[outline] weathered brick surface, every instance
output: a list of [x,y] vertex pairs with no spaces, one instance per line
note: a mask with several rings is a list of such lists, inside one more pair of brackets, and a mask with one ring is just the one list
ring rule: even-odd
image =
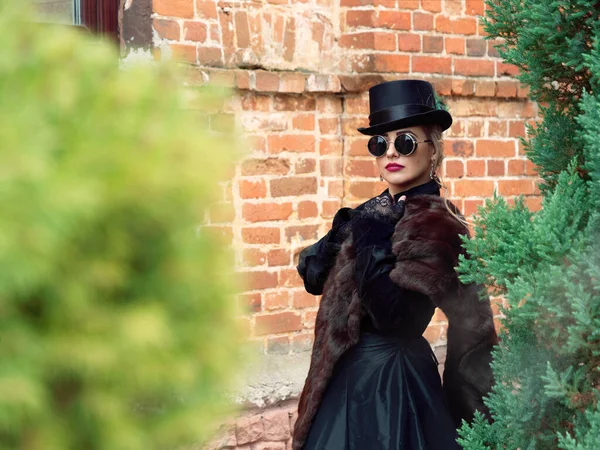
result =
[[[404,78],[422,78],[433,83],[454,116],[454,125],[445,133],[445,160],[441,172],[450,197],[468,217],[496,191],[510,200],[523,193],[527,205],[534,210],[541,207],[534,166],[526,159],[519,138],[526,135],[526,126],[538,120],[538,107],[527,100],[528,90],[515,79],[518,69],[501,61],[496,48],[502,41],[486,41],[481,19],[485,9],[484,0],[269,0],[265,2],[208,0],[158,0],[154,2],[155,45],[161,58],[176,58],[190,65],[188,84],[193,88],[208,81],[234,88],[234,97],[210,122],[224,130],[237,124],[246,137],[246,154],[236,166],[232,180],[223,186],[223,200],[208,210],[207,223],[235,245],[237,268],[247,287],[239,302],[247,307],[246,319],[252,339],[263,343],[263,351],[279,354],[310,350],[319,298],[306,293],[295,269],[300,251],[326,233],[338,208],[355,205],[384,190],[376,166],[364,147],[367,139],[355,130],[368,124],[368,88],[383,81]],[[246,418],[235,427],[236,447],[227,442],[230,448],[247,449],[287,448],[289,438],[281,415],[265,421]],[[425,335],[442,356],[445,346],[446,318],[436,313]],[[191,94],[189,109],[194,108]]]

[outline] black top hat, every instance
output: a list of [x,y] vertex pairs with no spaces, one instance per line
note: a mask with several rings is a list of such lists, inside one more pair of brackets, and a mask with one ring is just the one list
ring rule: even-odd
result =
[[369,89],[370,111],[368,128],[358,128],[358,131],[366,135],[377,135],[397,129],[418,125],[437,124],[442,127],[442,131],[448,129],[452,123],[452,117],[447,111],[443,109],[437,100],[433,86],[428,82],[420,80],[397,80],[379,84]]

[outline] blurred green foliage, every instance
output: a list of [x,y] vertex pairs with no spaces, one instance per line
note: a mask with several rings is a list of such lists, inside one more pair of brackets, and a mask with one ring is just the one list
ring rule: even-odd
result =
[[[126,450],[173,449],[203,441],[228,409],[223,395],[240,360],[242,334],[235,322],[233,259],[228,244],[205,228],[199,228],[207,205],[219,199],[218,180],[226,175],[237,147],[231,135],[210,133],[204,121],[184,109],[180,81],[170,69],[152,67],[119,69],[118,51],[69,28],[41,26],[31,22],[20,1],[0,0],[0,367],[0,448],[14,450]],[[197,93],[207,113],[224,99],[213,89]]]

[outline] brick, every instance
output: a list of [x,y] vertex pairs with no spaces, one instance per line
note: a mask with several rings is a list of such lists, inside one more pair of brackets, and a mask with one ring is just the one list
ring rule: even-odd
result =
[[453,33],[452,25],[452,21],[449,17],[441,15],[437,15],[435,18],[435,30],[438,32],[448,34]]
[[452,20],[452,33],[456,34],[469,35],[473,35],[477,34],[477,21],[475,18],[471,18],[467,17],[468,18],[460,18]]
[[273,108],[277,111],[292,111],[296,112],[301,111],[314,111],[316,108],[316,102],[313,97],[299,96],[294,96],[286,94],[281,94],[273,96]]
[[354,197],[361,199],[366,198],[370,198],[380,193],[381,191],[378,185],[375,181],[379,181],[378,179],[377,180],[367,182],[363,181],[350,181],[349,193]]
[[269,267],[282,266],[288,266],[290,263],[290,252],[285,249],[272,249],[267,254],[267,263]]
[[288,159],[272,158],[266,159],[251,159],[243,161],[241,167],[241,172],[243,176],[266,175],[287,175],[290,171],[290,163]]
[[255,72],[256,90],[263,92],[277,92],[279,89],[279,76],[277,73],[259,70]]
[[520,72],[517,66],[510,64],[506,64],[499,61],[496,61],[496,76],[511,76],[515,77],[519,75],[521,73]]
[[208,66],[219,67],[223,65],[223,56],[222,49],[217,47],[208,47],[200,46],[198,49],[198,61],[200,65],[204,65]]
[[542,207],[542,203],[543,201],[542,197],[526,197],[525,199],[525,203],[528,208],[529,209],[533,212],[541,211]]
[[[297,353],[310,351],[313,345],[314,337],[313,333],[303,333],[291,337],[291,344],[292,352]],[[293,426],[294,422],[292,419],[291,426]]]
[[278,278],[276,272],[258,271],[245,272],[244,275],[248,289],[249,290],[258,290],[274,288],[278,287]]
[[346,166],[345,175],[355,177],[362,177],[375,178],[379,176],[379,171],[374,161],[375,160],[350,160]]
[[330,219],[334,217],[334,216],[341,207],[341,201],[339,200],[329,200],[323,202],[322,211],[322,217],[325,219]]
[[206,24],[199,22],[191,22],[187,21],[189,22],[184,22],[183,29],[183,40],[196,42],[203,43],[206,41],[207,35],[208,30]]
[[195,64],[197,63],[197,49],[195,45],[179,44],[171,44],[172,58],[178,61],[183,61]]
[[264,428],[260,415],[253,415],[240,418],[236,420],[236,435],[237,445],[242,445],[257,441],[263,438]]
[[196,13],[197,17],[204,19],[218,19],[216,4],[215,0],[196,0]]
[[453,196],[460,197],[490,197],[494,191],[494,181],[488,181],[478,180],[462,179],[454,182],[453,189]]
[[291,203],[249,203],[245,202],[242,207],[242,213],[243,219],[249,222],[259,222],[284,220],[288,219],[292,213],[293,209]]
[[293,288],[298,287],[303,287],[303,281],[300,277],[296,269],[294,268],[292,269],[284,269],[280,270],[279,277],[279,285],[283,287],[289,287]]
[[452,59],[448,57],[420,56],[414,56],[412,59],[412,71],[415,72],[427,73],[431,73],[452,74]]
[[266,112],[271,109],[271,97],[257,93],[246,93],[242,94],[240,99],[242,108],[246,111],[255,111]]
[[319,153],[321,155],[341,155],[343,150],[343,143],[341,138],[337,137],[335,138],[321,138],[318,143]]
[[342,176],[342,160],[338,158],[335,159],[329,158],[325,159],[320,159],[320,168],[321,176],[332,177]]
[[315,326],[316,317],[317,313],[316,311],[307,311],[304,315],[304,321],[303,319],[304,327],[308,329],[313,329]]
[[247,293],[245,294],[239,294],[238,299],[240,306],[250,312],[259,312],[261,309],[261,293]]
[[477,81],[475,84],[475,96],[480,97],[491,97],[495,96],[496,92],[496,82],[492,81]]
[[401,33],[403,34],[398,34],[398,48],[400,51],[411,52],[421,52],[421,35],[415,34]]
[[308,308],[312,308],[318,306],[317,297],[303,290],[293,291],[292,300],[292,307],[297,309]]
[[403,12],[391,10],[379,10],[379,16],[376,21],[376,25],[372,25],[382,28],[385,28],[395,30],[404,30],[406,31],[411,29],[411,12]]
[[502,41],[497,39],[495,40],[491,40],[487,42],[487,48],[488,56],[490,57],[499,58],[500,56],[498,49],[502,46],[501,45]]
[[294,312],[278,312],[280,313],[259,315],[255,316],[256,324],[256,333],[258,336],[263,335],[297,331],[301,330],[302,326],[301,316]]
[[488,160],[487,163],[487,175],[493,177],[497,177],[504,176],[505,172],[505,165],[504,160]]
[[193,0],[154,0],[152,5],[155,13],[161,16],[165,16],[181,18],[193,18],[194,14],[194,4]]
[[531,195],[535,193],[535,188],[533,180],[498,180],[498,190],[499,194],[504,196],[511,195]]
[[248,48],[250,45],[250,32],[248,20],[248,16],[246,11],[236,11],[234,15],[236,42],[238,48]]
[[475,85],[474,80],[468,80],[452,79],[452,93],[456,95],[469,96],[473,95],[475,91]]
[[294,57],[295,51],[295,42],[296,38],[295,27],[295,19],[292,17],[288,17],[286,20],[285,32],[283,42],[283,56],[286,61],[292,62]]
[[476,142],[476,151],[475,153],[477,157],[515,157],[515,140],[503,141],[482,139],[478,139]]
[[300,93],[304,92],[306,83],[306,79],[304,75],[299,73],[284,73],[280,75],[279,92]]
[[342,103],[342,99],[338,97],[329,96],[323,97],[322,96],[313,101],[316,108],[320,113],[333,114],[341,114],[343,111]]
[[295,174],[299,174],[316,173],[316,159],[312,158],[302,158],[297,161],[294,168]]
[[349,27],[367,27],[372,28],[376,26],[376,11],[372,10],[348,10],[346,14],[346,25]]
[[292,152],[315,152],[315,139],[314,135],[306,135],[284,134],[282,135],[272,135],[268,136],[267,140],[269,151],[269,153]]
[[374,49],[374,32],[362,32],[358,33],[346,34],[342,35],[340,41],[340,47],[344,48],[357,49]]
[[433,29],[434,19],[434,15],[429,13],[413,12],[413,29],[420,31],[428,31]]
[[484,0],[466,0],[465,11],[466,14],[471,15],[482,16],[484,13],[485,7]]
[[444,77],[445,78],[438,78],[431,81],[437,93],[441,96],[452,96],[452,79]]
[[467,177],[481,177],[485,176],[486,168],[485,160],[474,160],[472,159],[467,161]]
[[479,56],[483,56],[486,54],[487,46],[487,42],[481,39],[467,39],[466,43],[467,55],[475,57]]
[[280,243],[280,228],[272,227],[246,227],[242,229],[242,242],[249,244],[276,244]]
[[512,159],[508,161],[508,171],[507,175],[512,176],[520,176],[525,175],[525,160],[517,159]]
[[242,254],[242,261],[244,266],[249,267],[261,266],[265,264],[266,260],[266,255],[262,250],[254,248],[244,248]]
[[319,120],[319,131],[322,135],[335,134],[339,134],[340,122],[339,118],[323,118]]
[[473,59],[468,59],[456,58],[454,61],[454,74],[458,75],[471,76],[494,76],[495,70],[494,61],[479,60]]
[[525,174],[529,176],[538,176],[539,174],[539,168],[534,163],[529,160],[525,160]]
[[434,12],[441,12],[442,10],[442,1],[440,0],[421,0],[421,5],[422,9],[427,11]]
[[159,37],[164,39],[175,40],[180,40],[180,28],[179,23],[173,20],[163,19],[153,19],[153,26],[157,33]]
[[507,137],[507,122],[500,120],[489,120],[488,125],[488,136],[493,137]]
[[318,216],[318,207],[316,203],[312,201],[303,201],[298,204],[298,218],[300,219],[313,218]]
[[467,136],[470,137],[482,137],[484,134],[484,122],[481,120],[472,120],[468,122],[468,127]]
[[339,180],[335,180],[333,181],[329,181],[327,184],[327,195],[330,197],[340,198],[345,195],[344,194],[344,185],[343,181]]
[[496,96],[506,98],[512,98],[517,96],[518,82],[514,81],[496,81],[497,89]]
[[315,128],[315,114],[303,114],[301,113],[296,115],[292,119],[292,128],[296,130],[307,131],[313,131]]
[[433,36],[423,35],[423,52],[428,53],[442,53],[444,45],[443,37],[439,36]]
[[375,32],[373,35],[373,49],[383,51],[392,51],[396,50],[396,38],[395,34],[391,33],[383,33]]
[[374,57],[375,67],[376,71],[381,72],[408,73],[410,65],[410,58],[408,55],[390,54],[375,54]]
[[289,296],[287,290],[278,290],[274,292],[268,292],[264,294],[263,310],[268,311],[287,308],[289,305]]
[[317,190],[317,179],[314,177],[290,177],[286,178],[283,178],[271,180],[270,183],[271,195],[274,197],[291,196],[309,194],[316,194]]
[[452,178],[460,178],[464,176],[464,165],[462,161],[456,160],[446,160],[445,165],[444,176]]
[[297,226],[290,226],[285,229],[285,234],[288,242],[292,242],[293,239],[299,237],[302,241],[317,239],[319,226],[317,225],[301,225]]
[[474,147],[472,141],[460,140],[452,140],[451,143],[450,155],[455,156],[466,157],[474,155]]
[[264,439],[271,441],[283,441],[289,439],[291,436],[289,411],[281,409],[275,409],[277,410],[265,411],[262,416],[265,433]]
[[479,207],[484,205],[484,200],[466,199],[464,202],[463,214],[467,217],[478,213],[478,211]]

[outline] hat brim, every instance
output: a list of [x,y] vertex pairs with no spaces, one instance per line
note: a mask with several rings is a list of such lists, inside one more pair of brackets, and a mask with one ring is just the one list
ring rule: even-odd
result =
[[453,118],[446,110],[435,110],[424,113],[413,115],[412,116],[388,122],[375,125],[371,127],[365,127],[357,129],[360,133],[371,136],[378,135],[391,131],[418,125],[436,124],[440,125],[443,131],[447,130],[452,124]]

